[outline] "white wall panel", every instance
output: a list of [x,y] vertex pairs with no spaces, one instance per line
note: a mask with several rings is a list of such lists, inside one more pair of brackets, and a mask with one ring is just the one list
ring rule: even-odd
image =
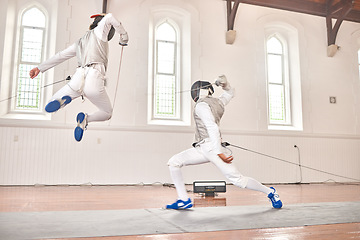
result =
[[[78,143],[72,138],[73,130],[69,128],[62,129],[48,128],[0,127],[1,138],[0,155],[0,185],[67,184],[134,184],[139,183],[170,182],[167,161],[172,155],[190,147],[193,139],[193,133],[140,131],[108,130],[90,129],[86,131],[82,142]],[[360,179],[360,161],[359,138],[318,136],[316,137],[267,135],[233,134],[224,134],[224,139],[235,145],[254,151],[298,164],[298,153],[295,144],[300,148],[301,165],[352,178]],[[234,163],[244,175],[253,177],[264,183],[292,183],[300,181],[299,167],[276,159],[231,147],[235,158]],[[187,183],[191,183],[195,180],[220,180],[224,179],[216,167],[210,164],[183,168],[184,176]],[[322,182],[331,179],[335,181],[346,182],[351,180],[326,174],[302,168],[302,179],[303,183],[314,182]]]

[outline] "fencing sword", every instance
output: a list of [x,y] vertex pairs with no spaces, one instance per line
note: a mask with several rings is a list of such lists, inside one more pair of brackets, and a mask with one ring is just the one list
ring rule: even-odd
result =
[[[173,93],[176,94],[180,94],[188,92],[190,92],[198,90],[214,85],[219,86],[215,84],[217,83],[212,83],[196,88],[187,90],[177,91]],[[211,82],[207,80],[199,80],[201,79],[197,80],[194,82],[199,81],[206,81]],[[152,93],[150,94],[146,94],[149,95],[156,95],[156,93]]]
[[[117,81],[115,89],[115,91],[113,100],[112,109],[116,108],[115,107],[115,105],[117,94],[118,85],[120,80],[120,75],[122,63],[123,56],[123,52],[124,46],[128,46],[126,45],[128,44],[124,45],[119,44],[122,46],[121,50],[119,66],[118,71],[117,77]],[[109,127],[112,119],[111,117],[108,123],[108,125]]]
[[[300,163],[296,163],[286,160],[276,157],[266,154],[259,152],[246,148],[232,144],[231,144],[227,142],[222,142],[221,145],[226,148],[227,146],[231,146],[242,150],[251,152],[256,154],[274,159],[290,164],[300,166],[301,168],[305,168],[311,170],[323,173],[334,176],[344,178],[349,180],[353,180],[359,182],[360,182],[360,179],[357,179],[336,174],[321,170],[311,167],[303,165],[299,162]],[[297,147],[295,144],[294,147]]]
[[[175,92],[175,94],[181,93],[190,92],[198,90],[203,89],[210,86],[215,85],[217,86],[216,83],[212,83],[205,85],[194,89],[186,90]],[[205,80],[196,80],[199,81],[206,81],[210,82],[211,81]]]
[[113,110],[114,108],[116,99],[118,86],[120,78],[120,75],[122,63],[123,53],[124,45],[122,45],[120,59],[119,67],[117,77],[117,82],[116,84],[114,97],[113,102]]
[[[41,89],[46,88],[46,87],[54,85],[62,82],[71,80],[71,77],[69,76],[64,79],[62,79],[58,81],[48,84],[45,85],[40,88]],[[11,100],[13,98],[17,97],[17,95],[14,95],[5,99],[0,100],[0,104],[1,103],[5,101]]]

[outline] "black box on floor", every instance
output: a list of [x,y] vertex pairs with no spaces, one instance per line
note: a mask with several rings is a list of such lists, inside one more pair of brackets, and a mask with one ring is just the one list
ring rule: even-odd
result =
[[224,181],[197,181],[193,182],[193,192],[196,193],[205,193],[206,196],[214,196],[215,194],[215,192],[226,192],[226,182]]

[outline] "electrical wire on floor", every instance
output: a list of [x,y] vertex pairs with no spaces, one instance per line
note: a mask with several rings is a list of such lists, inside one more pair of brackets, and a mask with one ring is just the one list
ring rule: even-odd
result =
[[360,182],[340,182],[336,181],[333,179],[329,179],[327,180],[319,183],[321,184],[332,183],[342,185],[358,185],[359,187],[360,183]]

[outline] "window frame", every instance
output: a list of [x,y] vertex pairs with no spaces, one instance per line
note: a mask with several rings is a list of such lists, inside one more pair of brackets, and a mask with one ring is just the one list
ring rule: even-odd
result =
[[[182,119],[181,108],[181,98],[180,94],[181,90],[181,83],[180,85],[181,78],[180,74],[181,70],[180,68],[181,50],[180,41],[181,35],[178,24],[170,18],[166,18],[157,22],[153,30],[154,32],[154,38],[153,42],[154,46],[153,74],[152,85],[152,93],[153,97],[152,102],[152,113],[151,120],[163,120],[168,121],[177,120],[177,121]],[[172,116],[168,116],[161,114],[157,113],[157,78],[162,75],[165,76],[172,76],[175,78],[175,82],[174,99],[175,103],[174,110],[175,114]],[[158,63],[159,59],[158,54],[158,46],[159,42],[163,42],[168,43],[170,42],[174,44],[174,73],[172,74],[160,73],[158,70]],[[171,41],[161,40],[157,39],[157,29],[163,24],[169,24],[175,32],[175,41]]]
[[[157,125],[166,128],[169,126],[191,126],[192,122],[192,100],[187,91],[186,90],[191,88],[191,83],[193,78],[192,61],[192,43],[197,41],[198,37],[192,34],[192,29],[195,24],[201,25],[192,16],[192,14],[197,14],[190,9],[183,8],[184,6],[176,4],[163,4],[165,5],[149,6],[150,11],[149,20],[148,57],[147,61],[148,69],[148,84],[147,89],[148,93],[147,102],[147,125]],[[155,27],[166,21],[170,22],[177,32],[177,56],[178,60],[177,65],[177,79],[178,89],[177,93],[178,101],[178,111],[179,117],[176,119],[165,118],[159,119],[154,118],[154,77],[155,73],[154,69],[155,59]]]
[[[19,73],[21,65],[36,66],[41,63],[44,59],[46,48],[46,38],[48,22],[47,16],[45,12],[41,8],[36,5],[32,5],[19,12],[19,18],[18,31],[19,37],[17,43],[17,57],[16,62],[13,67],[14,76],[13,81],[12,96],[14,96],[11,102],[11,109],[10,107],[12,113],[37,114],[43,114],[44,98],[44,89],[42,85],[44,78],[43,74],[39,74],[36,78],[29,80],[35,82],[37,77],[39,82],[38,85],[39,89],[37,93],[39,95],[37,99],[39,103],[37,108],[18,108],[17,104],[18,100],[19,92]],[[41,58],[39,62],[32,62],[22,61],[22,57],[24,40],[24,29],[35,29],[42,30],[42,39],[41,54]],[[31,26],[23,25],[23,18],[25,14],[33,8],[35,8],[41,12],[44,16],[44,27]]]
[[[165,19],[167,20],[157,24],[154,30],[154,37],[155,35],[154,42],[155,46],[154,47],[155,51],[154,68],[153,91],[154,96],[153,103],[153,114],[152,119],[169,120],[167,119],[180,120],[180,98],[179,94],[180,90],[179,64],[180,58],[179,48],[178,45],[179,33],[177,29],[169,19]],[[172,92],[176,95],[173,96],[175,103],[173,108],[174,114],[171,116],[166,116],[166,114],[162,114],[158,112],[157,113],[158,91],[157,85],[158,81],[158,76],[170,76],[174,77],[175,85],[175,90]],[[165,73],[159,72],[159,43],[172,43],[174,47],[173,73]],[[174,30],[175,34],[175,39],[174,41],[158,39],[157,36],[157,31],[159,27],[163,25],[163,24],[167,24]]]
[[46,1],[44,0],[36,0],[31,2],[25,1],[21,2],[15,1],[9,1],[6,12],[11,13],[6,15],[6,25],[4,25],[4,31],[5,35],[3,57],[1,77],[3,81],[0,82],[0,99],[5,101],[0,101],[0,119],[11,119],[16,121],[29,120],[51,120],[54,115],[46,112],[43,107],[46,103],[46,99],[50,99],[53,94],[54,86],[52,83],[55,82],[55,69],[51,69],[41,74],[43,87],[42,92],[40,109],[39,111],[17,110],[13,108],[15,102],[17,78],[17,68],[20,43],[20,31],[22,15],[24,12],[34,7],[40,10],[45,15],[45,37],[43,49],[43,60],[56,54],[57,39],[56,35],[58,30],[58,14],[57,4],[51,4],[57,2],[57,0]]
[[[268,121],[268,125],[285,126],[292,126],[291,105],[290,83],[289,66],[289,62],[287,42],[281,35],[281,34],[277,32],[270,35],[266,38],[265,50],[266,58],[266,77],[267,85],[266,83],[267,93],[267,110],[268,114],[267,117]],[[270,54],[268,50],[267,44],[270,39],[275,38],[281,44],[282,48],[282,54],[277,54],[281,56],[281,61],[282,71],[281,75],[282,77],[282,84],[276,83],[269,83],[269,56]],[[270,102],[270,85],[282,86],[282,92],[284,95],[284,99],[283,103],[284,107],[283,109],[284,113],[284,120],[279,120],[271,119]],[[270,53],[274,55],[276,54]]]

